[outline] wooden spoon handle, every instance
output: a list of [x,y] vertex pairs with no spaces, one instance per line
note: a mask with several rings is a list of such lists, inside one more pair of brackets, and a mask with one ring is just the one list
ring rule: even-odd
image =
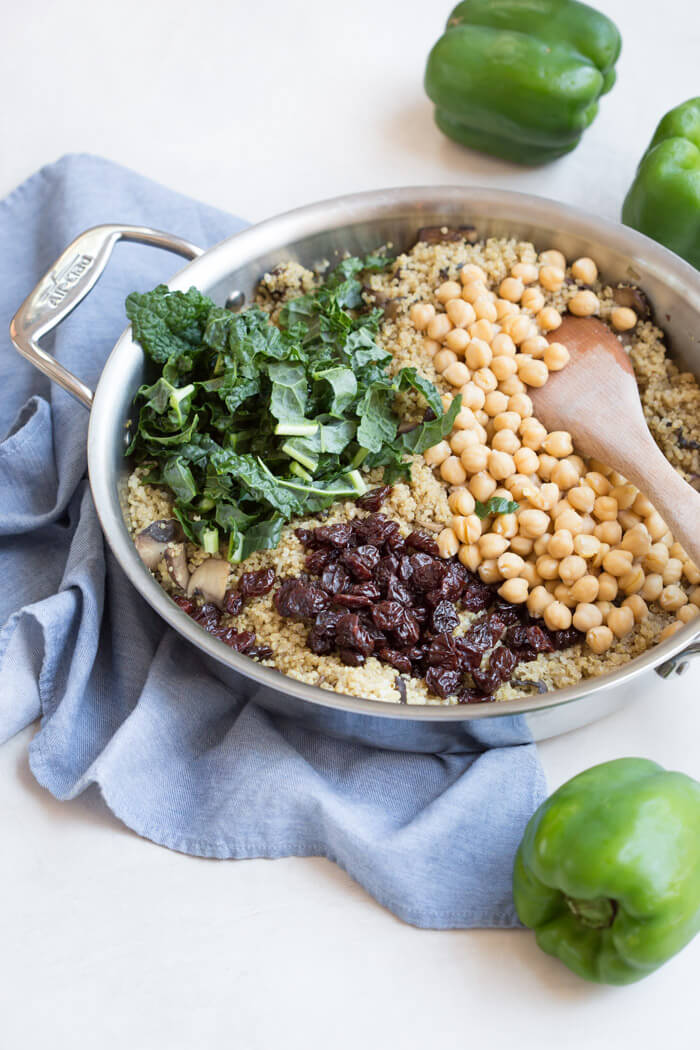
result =
[[700,565],[700,494],[682,479],[653,441],[643,441],[637,450],[631,451],[627,448],[619,448],[616,452],[614,466],[649,498],[668,525],[675,538],[683,547],[694,562]]

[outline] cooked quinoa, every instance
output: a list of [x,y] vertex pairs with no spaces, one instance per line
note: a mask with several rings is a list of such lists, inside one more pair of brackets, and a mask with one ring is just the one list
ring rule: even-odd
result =
[[[434,243],[421,242],[395,260],[386,271],[369,276],[364,297],[369,305],[383,305],[386,316],[376,339],[393,356],[388,370],[393,374],[403,367],[414,366],[449,398],[455,389],[435,367],[435,348],[411,318],[411,307],[429,303],[439,313],[444,307],[436,293],[446,281],[459,281],[462,268],[471,263],[483,268],[490,286],[496,289],[518,263],[536,266],[540,258],[533,244],[505,239],[491,239],[473,244],[463,240]],[[640,320],[623,336],[638,382],[644,411],[650,431],[670,462],[688,481],[700,477],[700,388],[692,374],[680,372],[667,356],[662,331],[649,320]],[[270,646],[274,655],[266,664],[299,681],[350,695],[400,703],[396,670],[372,656],[360,667],[345,666],[337,655],[316,655],[306,646],[307,625],[283,618],[274,607],[272,593],[248,601],[236,619],[222,618],[238,630],[254,631],[259,644]],[[518,686],[517,681],[543,683],[550,690],[613,670],[645,651],[676,621],[676,612],[666,612],[652,600],[646,617],[599,655],[584,643],[518,665],[513,681],[499,687],[494,700],[512,699],[532,689]],[[410,482],[395,483],[381,511],[398,523],[404,536],[418,527],[439,534],[448,529],[454,516],[447,499],[455,487],[445,481],[426,455],[412,458]],[[319,525],[319,518],[295,520],[284,528],[278,548],[255,553],[242,564],[232,566],[228,586],[234,586],[242,572],[274,567],[278,580],[302,574],[306,553],[294,529]],[[263,277],[256,301],[274,317],[283,302],[311,290],[318,282],[318,275],[292,262]],[[144,468],[134,470],[128,482],[129,529],[135,534],[153,522],[172,515],[168,492],[143,483]],[[584,285],[567,266],[565,282],[553,291],[540,288],[546,306],[562,312]],[[429,693],[422,679],[404,676],[406,702],[414,704],[455,703],[454,697],[443,700]],[[597,296],[599,317],[609,323],[616,308],[613,289],[596,280],[584,286]],[[323,524],[352,520],[363,513],[353,502],[335,504],[323,517]],[[424,408],[415,394],[401,395],[399,415],[408,420],[418,419]],[[700,595],[691,567],[679,583],[695,605]],[[209,556],[189,542],[185,549],[190,572]],[[163,560],[153,571],[166,591],[175,589]],[[468,626],[474,615],[461,612],[458,633]],[[377,484],[381,472],[368,479]]]

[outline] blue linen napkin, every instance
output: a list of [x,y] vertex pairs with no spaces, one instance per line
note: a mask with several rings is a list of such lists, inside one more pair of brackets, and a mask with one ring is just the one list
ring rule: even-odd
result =
[[[113,813],[137,833],[170,848],[206,857],[229,858],[321,855],[335,861],[380,902],[409,923],[432,928],[517,925],[510,890],[512,863],[525,823],[546,792],[534,745],[487,748],[502,741],[490,723],[479,723],[472,754],[426,755],[387,752],[334,740],[309,732],[236,697],[206,671],[196,650],[167,628],[127,581],[103,539],[86,479],[87,412],[13,352],[6,326],[21,301],[73,237],[91,225],[113,221],[155,226],[207,247],[243,228],[240,220],[183,197],[98,157],[68,156],[38,172],[0,203],[0,436],[0,617],[0,743],[40,716],[41,724],[30,745],[29,760],[36,779],[58,799],[71,799],[95,782]],[[61,362],[94,388],[105,358],[125,324],[123,301],[131,289],[148,290],[182,264],[171,255],[141,246],[119,245],[97,289],[56,332],[53,351]]]

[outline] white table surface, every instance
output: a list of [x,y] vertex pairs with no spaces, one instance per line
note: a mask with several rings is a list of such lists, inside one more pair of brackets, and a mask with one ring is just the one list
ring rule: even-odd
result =
[[[217,1045],[251,1048],[381,1047],[514,1047],[698,1047],[700,938],[647,982],[622,990],[589,986],[539,952],[529,931],[420,931],[397,921],[332,864],[322,860],[219,862],[188,858],[157,847],[124,829],[93,794],[63,805],[38,787],[27,768],[28,729],[0,750],[0,874],[4,904],[0,929],[0,1048],[81,1047],[182,1050]],[[306,0],[302,2],[221,0],[54,4],[27,0],[2,7],[0,197],[44,163],[73,150],[102,154],[178,189],[255,221],[315,199],[390,184],[467,183],[516,188],[575,203],[615,220],[636,164],[662,112],[699,91],[700,25],[696,0],[602,0],[598,5],[616,20],[625,38],[617,85],[576,152],[545,169],[527,171],[460,150],[436,132],[421,84],[425,57],[449,10],[449,3]],[[700,778],[700,665],[678,679],[644,679],[636,705],[596,725],[542,744],[540,751],[551,788],[592,763],[623,755],[644,755]]]

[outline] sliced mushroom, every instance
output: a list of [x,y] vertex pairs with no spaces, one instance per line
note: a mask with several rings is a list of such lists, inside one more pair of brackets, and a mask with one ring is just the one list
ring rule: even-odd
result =
[[632,285],[621,285],[613,289],[613,299],[618,306],[627,307],[633,309],[640,320],[647,320],[651,318],[652,314],[651,306],[646,294],[637,287]]
[[191,576],[187,588],[187,598],[196,595],[201,595],[206,602],[210,602],[222,608],[230,572],[230,564],[225,560],[218,558],[209,558],[198,566]]
[[184,591],[187,590],[190,577],[185,550],[185,545],[181,543],[167,548],[165,552],[165,559],[168,572],[173,582]]
[[511,685],[516,686],[525,686],[534,688],[538,693],[542,694],[549,691],[547,685],[542,680],[512,679],[511,681]]
[[151,570],[155,569],[165,553],[168,543],[183,540],[183,533],[180,523],[175,519],[162,519],[152,523],[135,535],[134,542],[138,553],[147,568]]
[[471,225],[448,226],[444,225],[440,226],[430,226],[424,227],[418,230],[417,241],[433,244],[463,240],[473,243],[476,241],[478,235],[475,227]]

